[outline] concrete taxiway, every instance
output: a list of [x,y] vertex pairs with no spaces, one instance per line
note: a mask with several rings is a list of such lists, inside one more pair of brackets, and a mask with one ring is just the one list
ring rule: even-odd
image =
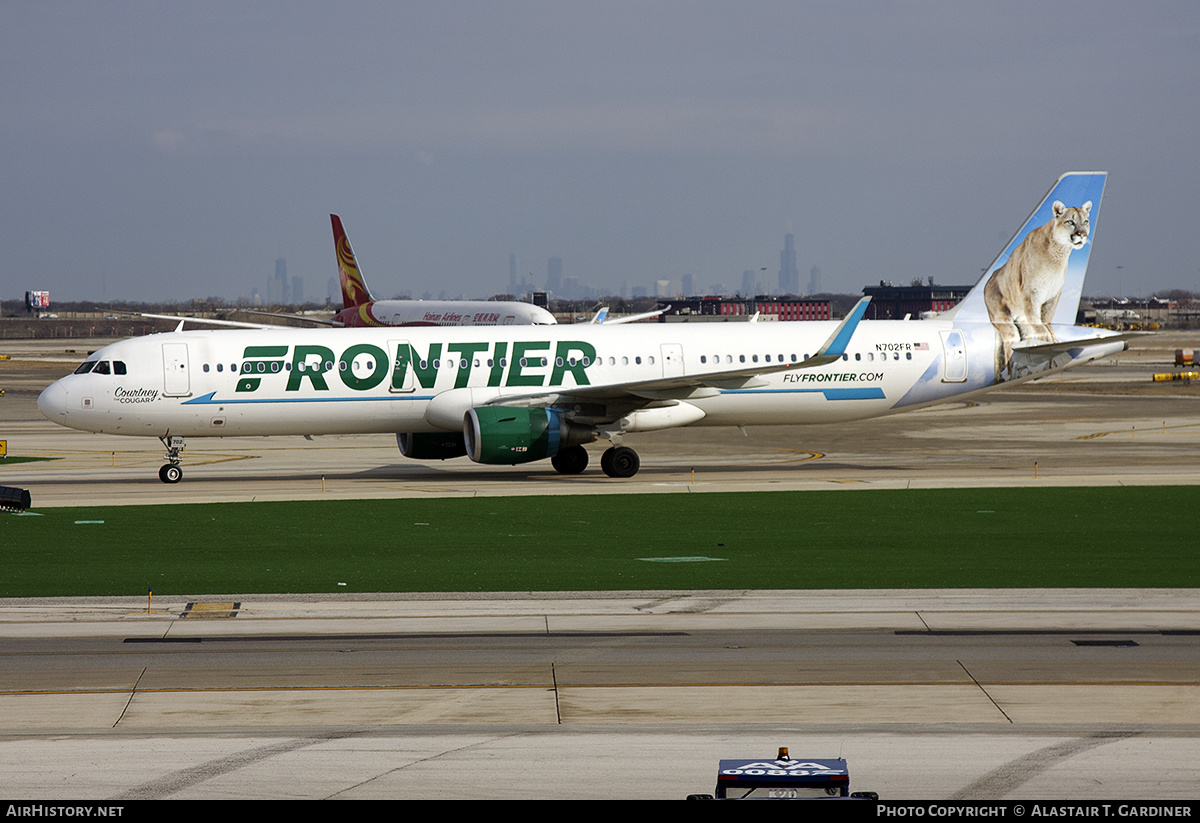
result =
[[670,798],[710,789],[719,757],[771,755],[784,744],[797,756],[845,756],[857,785],[892,799],[1066,798],[1193,798],[1200,722],[1197,676],[1200,610],[1191,590],[1078,591],[712,592],[302,598],[288,596],[146,604],[135,600],[5,601],[0,605],[0,790],[19,797],[164,798],[261,797],[324,798],[446,797]]
[[[28,798],[403,797],[671,798],[711,789],[719,757],[767,757],[786,744],[794,756],[845,756],[854,786],[892,798],[1195,798],[1200,791],[1194,765],[1200,750],[1200,601],[1193,590],[1144,591],[694,592],[457,595],[320,598],[209,593],[167,600],[0,600],[0,792]],[[1194,484],[1200,480],[1200,393],[1190,385],[1152,386],[1149,373],[1169,369],[1169,338],[1030,388],[997,393],[963,404],[840,426],[670,431],[631,440],[644,466],[632,480],[609,480],[596,470],[568,479],[539,464],[514,468],[405,461],[388,436],[190,441],[182,484],[160,484],[158,443],[74,433],[39,419],[34,404],[39,381],[78,362],[48,349],[19,356],[0,369],[9,391],[0,400],[0,423],[9,454],[57,458],[2,467],[1,484],[28,487],[37,507],[62,505],[462,495],[581,494],[1027,485]]]

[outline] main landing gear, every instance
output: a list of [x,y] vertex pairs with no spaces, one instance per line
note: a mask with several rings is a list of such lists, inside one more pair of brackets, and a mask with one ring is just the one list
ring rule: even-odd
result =
[[184,437],[172,436],[168,434],[159,438],[167,450],[164,457],[168,462],[159,469],[159,478],[163,483],[172,484],[179,483],[183,475],[180,464],[185,451]]
[[[640,459],[633,449],[621,446],[613,446],[605,451],[601,458],[601,468],[608,477],[617,478],[628,478],[634,476],[640,468]],[[583,446],[577,445],[562,449],[550,459],[553,466],[559,474],[570,475],[582,473],[588,465],[589,455]]]
[[601,468],[607,476],[614,478],[628,478],[634,476],[640,468],[640,460],[636,452],[632,448],[621,446],[613,446],[605,451],[601,458]]

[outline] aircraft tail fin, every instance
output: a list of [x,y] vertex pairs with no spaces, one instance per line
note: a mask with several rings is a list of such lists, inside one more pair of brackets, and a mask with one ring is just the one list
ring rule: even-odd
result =
[[331,218],[339,276],[343,298],[343,309],[351,309],[374,301],[359,270],[357,263],[339,216],[331,214]]
[[[1070,172],[1061,176],[964,299],[941,317],[958,321],[977,322],[1073,325],[1076,317],[1108,172]],[[1027,316],[1033,303],[1039,316]]]

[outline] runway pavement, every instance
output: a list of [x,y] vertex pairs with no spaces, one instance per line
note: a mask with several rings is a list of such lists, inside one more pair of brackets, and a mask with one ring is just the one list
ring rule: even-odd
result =
[[[205,593],[163,600],[0,600],[0,793],[27,798],[677,797],[711,789],[720,757],[767,757],[786,744],[794,756],[845,756],[855,787],[889,798],[1197,798],[1200,725],[1200,601],[1193,590],[1016,591],[656,592],[559,595],[381,595],[375,598],[317,598]],[[0,484],[29,487],[36,506],[200,501],[514,494],[691,493],[720,490],[1106,484],[1195,484],[1200,478],[1200,396],[1193,386],[1148,384],[1175,341],[1159,342],[1051,382],[962,404],[844,426],[670,431],[631,440],[642,456],[642,471],[632,480],[557,476],[548,465],[501,470],[458,461],[425,465],[404,460],[389,437],[191,441],[180,485],[160,484],[158,443],[75,433],[40,420],[33,405],[38,381],[77,362],[48,349],[8,361],[0,419],[9,454],[58,458],[0,468]]]

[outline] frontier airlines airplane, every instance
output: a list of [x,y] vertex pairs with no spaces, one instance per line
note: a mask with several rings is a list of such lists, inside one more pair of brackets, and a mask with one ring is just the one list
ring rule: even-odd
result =
[[865,298],[840,322],[722,323],[324,329],[179,330],[114,343],[90,355],[74,373],[47,387],[37,402],[44,416],[65,426],[98,433],[158,437],[168,447],[160,477],[167,484],[180,481],[184,437],[395,433],[401,453],[413,459],[469,458],[478,463],[510,465],[548,459],[559,473],[574,474],[586,469],[592,441],[608,440],[600,465],[609,477],[631,477],[639,470],[639,456],[621,442],[624,434],[685,426],[739,426],[836,422],[874,417],[968,397],[1010,382],[1026,380],[1122,351],[1127,335],[1073,325],[1106,178],[1103,172],[1078,172],[1061,177],[970,293],[955,308],[932,319],[864,321]]

